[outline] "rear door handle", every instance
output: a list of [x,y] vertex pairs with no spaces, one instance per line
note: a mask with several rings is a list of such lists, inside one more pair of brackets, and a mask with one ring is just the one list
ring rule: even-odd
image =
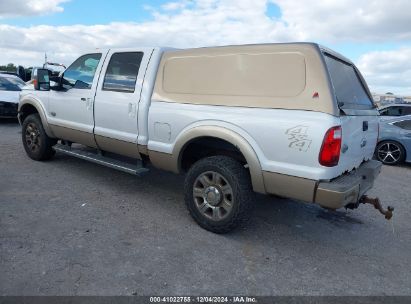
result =
[[86,101],[88,99],[84,98],[81,98],[81,101]]

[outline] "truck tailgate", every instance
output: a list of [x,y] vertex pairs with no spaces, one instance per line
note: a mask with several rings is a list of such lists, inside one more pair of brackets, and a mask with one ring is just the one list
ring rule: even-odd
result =
[[371,159],[373,156],[378,136],[379,121],[377,116],[341,116],[342,136],[342,143],[339,167],[345,171],[350,171],[355,168],[358,168],[362,162]]

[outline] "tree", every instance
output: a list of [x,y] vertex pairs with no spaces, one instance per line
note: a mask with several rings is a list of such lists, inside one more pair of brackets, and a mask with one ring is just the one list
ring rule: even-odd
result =
[[1,65],[0,67],[0,71],[16,72],[17,68],[18,67],[13,64],[14,63],[10,63],[6,65]]

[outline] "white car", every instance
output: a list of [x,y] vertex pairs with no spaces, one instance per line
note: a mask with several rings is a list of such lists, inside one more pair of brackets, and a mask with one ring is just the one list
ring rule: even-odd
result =
[[25,82],[18,77],[14,75],[8,74],[0,74],[0,117],[17,117],[17,112],[20,92],[25,85]]

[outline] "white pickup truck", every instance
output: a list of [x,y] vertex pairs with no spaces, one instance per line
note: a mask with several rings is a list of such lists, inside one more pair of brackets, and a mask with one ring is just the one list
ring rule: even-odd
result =
[[127,172],[140,175],[153,167],[186,175],[184,188],[186,205],[192,216],[203,228],[218,233],[228,232],[248,218],[255,201],[254,193],[272,194],[317,204],[328,209],[355,208],[361,203],[371,203],[390,219],[393,209],[383,210],[377,199],[370,199],[363,194],[372,187],[382,165],[372,159],[379,132],[378,114],[365,81],[353,63],[339,54],[313,43],[290,43],[217,47],[179,50],[159,47],[146,48],[95,50],[80,57],[57,78],[50,81],[47,70],[37,70],[33,89],[21,93],[18,116],[23,129],[22,134],[23,145],[29,157],[35,160],[48,160],[58,151]]

